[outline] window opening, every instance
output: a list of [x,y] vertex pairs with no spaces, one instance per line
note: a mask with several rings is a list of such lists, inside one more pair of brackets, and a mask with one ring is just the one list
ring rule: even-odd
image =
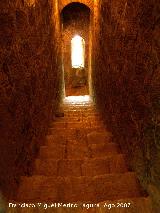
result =
[[85,43],[84,39],[81,36],[77,35],[73,37],[71,41],[71,54],[72,64],[72,68],[84,68],[84,60],[85,56],[84,58],[85,50]]

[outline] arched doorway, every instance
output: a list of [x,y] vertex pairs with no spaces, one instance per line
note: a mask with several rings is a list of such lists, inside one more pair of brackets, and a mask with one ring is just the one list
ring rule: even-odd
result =
[[85,5],[81,3],[70,3],[63,9],[61,13],[62,29],[62,41],[63,63],[64,73],[65,93],[66,96],[71,96],[88,95],[89,93],[88,79],[89,65],[89,46],[90,14],[90,9]]

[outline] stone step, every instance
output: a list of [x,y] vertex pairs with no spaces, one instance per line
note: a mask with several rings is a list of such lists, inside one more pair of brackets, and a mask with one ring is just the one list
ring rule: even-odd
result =
[[54,120],[61,121],[66,120],[73,119],[78,121],[82,119],[83,121],[88,120],[102,121],[101,115],[100,117],[98,114],[92,115],[90,115],[82,113],[76,113],[77,116],[76,117],[74,112],[72,117],[72,114],[69,113],[67,114],[64,113],[64,116],[60,117],[54,117],[54,118],[53,122]]
[[82,109],[67,109],[69,110],[63,109],[63,111],[65,115],[66,117],[66,115],[70,117],[71,116],[73,116],[78,115],[78,118],[80,114],[81,115],[94,116],[98,117],[96,116],[100,117],[101,116],[100,113],[95,110],[90,110],[86,109],[80,110]]
[[89,116],[78,115],[80,116],[67,117],[67,116],[62,119],[57,119],[53,120],[53,124],[56,120],[56,122],[64,122],[62,121],[67,122],[81,122],[88,123],[92,122],[96,124],[96,123],[103,124],[104,126],[103,120],[99,117],[91,116],[87,117]]
[[62,145],[58,146],[53,144],[53,145],[48,148],[48,146],[42,146],[40,150],[40,158],[42,159],[51,158],[59,160],[57,159],[82,159],[86,157],[90,157],[90,153],[87,147],[88,146],[79,146],[77,149],[77,145],[71,144],[70,143],[67,147]]
[[[86,140],[87,132],[87,130],[84,130],[84,131],[81,129],[75,129],[71,130],[73,129],[68,130],[70,129],[64,130],[61,129],[57,130],[49,131],[52,133],[48,135],[47,136],[47,141],[50,141],[50,143],[54,143],[53,142],[57,141],[58,144],[58,141],[62,139],[62,138],[66,140]],[[57,138],[59,137],[60,139]],[[89,130],[88,131],[89,133]],[[55,139],[56,137],[56,140]]]
[[82,202],[89,201],[95,203],[103,201],[107,199],[110,200],[135,197],[140,197],[143,193],[139,186],[138,180],[136,179],[135,174],[131,172],[120,174],[115,174],[101,175],[93,177],[59,177],[57,178],[53,177],[41,176],[23,177],[22,179],[21,186],[19,190],[17,200],[25,202],[32,202],[30,201],[39,202],[45,202],[49,201],[54,202],[76,202],[80,201]]
[[83,111],[88,111],[97,112],[97,108],[91,104],[83,106],[84,105],[78,104],[77,105],[69,104],[71,105],[67,104],[69,105],[63,104],[65,105],[61,105],[60,109],[71,111],[74,110],[74,111],[78,110]]
[[67,146],[63,145],[52,144],[51,146],[41,146],[40,151],[40,157],[38,158],[44,159],[48,158],[59,159],[77,159],[90,158],[105,157],[112,154],[116,154],[120,153],[117,144],[113,143],[101,144],[92,144],[88,147],[85,143],[83,144],[78,143],[80,144],[78,145],[73,143],[69,143]]
[[47,158],[59,159],[63,159],[66,158],[65,151],[66,153],[65,148],[67,146],[63,145],[59,145],[53,144],[52,147],[49,148],[48,146],[41,146],[39,154],[40,158],[44,159]]
[[91,144],[89,145],[90,149],[91,156],[94,158],[100,157],[104,157],[112,153],[113,154],[121,153],[120,152],[118,145],[114,143],[101,143],[99,144]]
[[[24,206],[24,202],[20,203],[13,201],[9,201],[10,205],[11,206],[6,208],[6,213],[109,213],[157,213],[153,210],[151,200],[149,197],[139,197],[137,198],[129,198],[114,200],[107,200],[103,202],[97,203],[69,203],[63,203],[55,204],[49,202],[47,203],[43,203],[39,204],[35,203],[35,207],[31,208],[27,207],[20,207],[21,205]],[[12,207],[13,203],[14,204],[18,207]],[[66,207],[61,205],[69,205]]]
[[82,175],[87,176],[93,176],[106,174],[113,173],[120,173],[127,172],[128,170],[124,160],[124,156],[121,154],[117,154],[119,155],[111,155],[106,157],[91,159],[87,160],[89,161],[84,161],[84,164],[82,166]]
[[100,115],[96,113],[92,114],[94,113],[90,113],[76,112],[71,112],[73,113],[68,112],[64,112],[64,118],[67,119],[72,118],[70,119],[81,118],[89,118],[91,121],[92,117],[93,119],[97,119],[102,120]]
[[77,110],[73,109],[75,110],[70,110],[66,111],[68,110],[63,110],[63,111],[65,115],[66,117],[66,115],[70,117],[71,116],[73,116],[78,115],[79,118],[79,115],[89,116],[101,117],[100,113],[93,110],[94,111],[85,110],[81,110],[75,109]]
[[120,173],[127,172],[127,168],[124,161],[124,156],[121,154],[117,155],[112,155],[107,157],[91,159],[75,160],[62,160],[44,159],[46,160],[37,159],[36,161],[34,174],[38,175],[55,176],[63,176],[61,177],[68,176],[93,176],[105,174],[114,173]]
[[81,125],[82,123],[86,124],[90,124],[91,122],[96,125],[104,125],[103,121],[101,120],[96,119],[92,119],[80,117],[81,118],[73,118],[73,121],[71,118],[55,119],[50,125],[50,126],[59,125],[64,125],[62,124],[68,125],[66,124],[71,125],[79,124]]
[[103,126],[104,126],[102,122],[101,123],[99,122],[56,122],[52,124],[51,128],[56,129],[62,129],[60,128],[65,129],[70,128],[72,129],[79,128],[83,127],[82,128],[86,127],[87,128],[93,128],[91,127],[96,128],[103,128]]
[[55,144],[59,145],[66,145],[67,142],[71,144],[76,143],[78,146],[85,143],[86,144],[88,143],[89,145],[94,144],[107,143],[112,141],[112,135],[110,132],[102,131],[94,131],[88,134],[82,131],[76,130],[78,131],[73,131],[75,130],[68,132],[67,130],[67,134],[61,130],[56,132],[52,135],[47,135],[46,140],[46,144],[47,146],[51,146]]
[[73,135],[76,135],[78,131],[79,132],[82,132],[84,134],[88,134],[94,131],[100,132],[104,131],[102,132],[106,131],[106,128],[105,127],[101,128],[103,127],[88,127],[82,126],[84,127],[74,128],[63,128],[65,129],[59,128],[49,128],[48,133],[48,135],[55,135],[57,134],[66,135],[66,137]]
[[[75,134],[74,135],[74,131],[72,131],[73,134],[69,134],[67,135],[58,132],[56,135],[47,135],[46,140],[46,141],[45,145],[51,147],[57,145],[57,146],[61,145],[65,145],[69,144],[73,145],[77,145],[77,147],[81,146],[84,145],[82,146],[87,146],[88,142],[87,141],[87,137],[85,133],[81,132],[77,132],[77,134]],[[103,143],[105,142],[100,140],[96,143]],[[94,144],[97,141],[93,141]],[[107,140],[106,143],[108,142]]]
[[101,132],[94,131],[92,132],[88,134],[87,133],[87,138],[88,144],[98,144],[102,143],[111,142],[112,140],[112,134],[110,132],[104,131],[105,132],[101,131]]
[[47,135],[46,140],[46,146],[52,146],[53,145],[54,147],[55,143],[57,145],[66,145],[67,141],[67,139],[65,135],[59,134],[58,133],[54,135]]

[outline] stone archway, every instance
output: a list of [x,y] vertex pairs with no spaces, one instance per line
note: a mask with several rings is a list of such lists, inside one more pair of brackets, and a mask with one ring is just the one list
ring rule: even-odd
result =
[[64,8],[71,3],[81,3],[85,5],[92,11],[93,10],[94,0],[64,0],[66,1],[60,0],[59,3],[59,8],[60,14]]
[[[78,2],[78,3],[73,2],[64,7],[61,13],[62,23],[63,27],[62,28],[62,43],[63,61],[64,73],[65,91],[65,95],[67,96],[88,95],[89,93],[88,79],[89,67],[89,44],[90,18],[90,8],[83,4]],[[85,43],[85,51],[84,62],[85,66],[80,68],[75,69],[77,68],[72,67],[71,56],[71,41],[75,35],[78,35],[84,39]]]

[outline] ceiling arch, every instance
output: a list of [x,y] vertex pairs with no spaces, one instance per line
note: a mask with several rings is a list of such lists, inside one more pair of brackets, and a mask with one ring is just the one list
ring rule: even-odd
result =
[[89,7],[92,12],[94,0],[60,0],[59,7],[60,13],[62,11],[64,7],[71,3],[81,3]]

